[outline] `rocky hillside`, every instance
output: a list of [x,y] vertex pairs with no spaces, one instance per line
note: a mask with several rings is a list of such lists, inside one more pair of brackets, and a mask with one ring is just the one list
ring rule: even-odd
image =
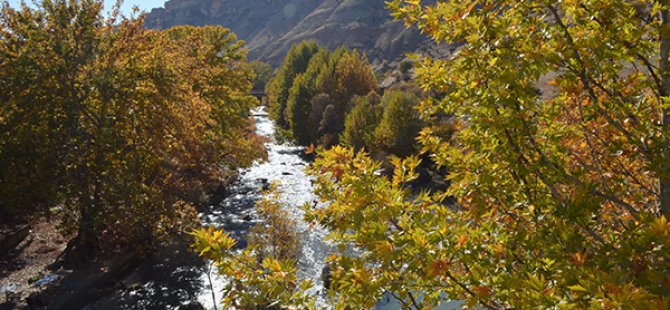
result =
[[323,45],[333,48],[343,45],[365,51],[370,59],[378,65],[383,65],[382,59],[393,61],[403,56],[406,52],[418,50],[436,50],[430,47],[429,40],[419,35],[417,30],[407,30],[402,23],[392,20],[383,0],[168,0],[164,7],[152,10],[145,21],[148,27],[162,29],[177,25],[203,25],[216,24],[232,29],[239,37],[247,42],[250,52],[249,59],[259,59],[277,66],[292,45],[304,39],[314,39]]

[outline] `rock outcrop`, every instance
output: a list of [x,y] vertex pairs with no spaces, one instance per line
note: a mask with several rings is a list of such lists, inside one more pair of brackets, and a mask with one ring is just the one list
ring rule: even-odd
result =
[[333,49],[343,45],[366,53],[372,62],[379,64],[384,60],[392,61],[402,57],[406,52],[436,50],[427,38],[420,35],[416,29],[406,29],[402,23],[392,19],[383,0],[168,0],[164,8],[153,9],[147,17],[146,25],[151,28],[163,29],[178,25],[221,25],[230,29],[247,42],[249,58],[265,61],[275,66],[279,64],[291,46],[299,41],[313,39],[326,46]]

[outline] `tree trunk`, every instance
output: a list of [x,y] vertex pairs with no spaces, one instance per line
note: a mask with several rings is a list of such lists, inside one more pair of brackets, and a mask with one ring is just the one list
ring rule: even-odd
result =
[[[98,178],[95,176],[94,186],[92,196],[87,196],[80,208],[80,218],[77,230],[77,235],[75,239],[71,241],[66,251],[66,262],[72,266],[78,266],[95,258],[99,251],[98,243],[97,212],[101,212],[98,207],[100,202],[99,195],[99,186]],[[84,195],[88,194],[87,190]],[[84,182],[84,186],[88,182]]]
[[[670,26],[670,11],[666,8],[661,13],[662,24],[661,28],[660,67],[660,74],[662,83],[660,92],[661,96],[667,97],[670,93],[670,70],[669,66],[670,46],[670,33],[666,33],[666,29]],[[659,182],[660,202],[660,212],[670,219],[670,150],[667,146],[670,137],[665,137],[666,148],[664,151],[664,161],[663,170],[661,174]],[[664,108],[662,110],[662,123],[664,131],[670,124],[670,112]],[[670,0],[665,0],[661,3],[666,6],[670,5]]]
[[65,260],[68,265],[72,267],[77,267],[95,258],[98,251],[97,246],[97,241],[95,238],[92,215],[90,206],[84,206],[81,211],[81,217],[76,238],[69,243],[65,255]]

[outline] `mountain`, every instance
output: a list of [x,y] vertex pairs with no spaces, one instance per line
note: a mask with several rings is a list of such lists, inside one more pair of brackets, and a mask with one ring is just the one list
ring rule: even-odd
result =
[[407,52],[419,50],[436,50],[427,38],[420,35],[416,29],[406,29],[402,22],[393,21],[383,0],[168,0],[163,8],[153,9],[146,18],[146,25],[151,28],[163,29],[178,25],[221,25],[234,31],[239,37],[247,42],[250,58],[264,61],[276,66],[280,64],[289,48],[294,44],[303,40],[314,39],[323,45],[333,49],[343,45],[365,52],[373,63],[383,66],[383,60],[393,61],[402,57]]

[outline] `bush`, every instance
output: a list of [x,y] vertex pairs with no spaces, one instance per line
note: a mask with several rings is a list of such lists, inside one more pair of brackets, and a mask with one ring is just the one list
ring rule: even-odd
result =
[[313,287],[311,281],[299,281],[297,274],[297,259],[301,250],[300,235],[296,230],[296,222],[289,213],[283,210],[275,191],[271,191],[256,206],[264,222],[255,226],[251,231],[248,237],[249,242],[247,248],[241,252],[232,250],[238,242],[222,231],[217,231],[212,228],[196,230],[192,234],[195,238],[194,248],[203,257],[214,261],[220,273],[229,280],[223,290],[223,300],[224,308],[248,309],[250,305],[266,308],[272,308],[278,303],[284,305],[290,304],[295,305],[302,309],[314,309],[314,298],[305,291]]
[[385,93],[381,100],[381,105],[384,110],[380,123],[374,132],[374,151],[403,157],[415,154],[418,149],[416,139],[423,125],[423,123],[419,117],[416,107],[420,103],[420,99],[411,93],[402,91],[392,90]]
[[264,222],[254,226],[251,230],[247,237],[248,247],[254,250],[260,264],[266,258],[275,258],[281,260],[297,261],[300,255],[301,249],[301,235],[296,229],[297,222],[284,208],[280,202],[280,198],[275,186],[269,191],[264,196],[255,206]]
[[374,132],[380,121],[382,114],[382,110],[380,106],[378,97],[375,92],[366,97],[358,97],[353,100],[354,104],[353,108],[347,115],[345,121],[345,128],[340,138],[341,145],[353,147],[357,151],[365,147],[369,148],[374,142],[375,137]]
[[407,77],[408,75],[414,67],[414,63],[410,60],[408,59],[404,59],[406,60],[402,60],[398,65],[398,69],[401,73],[403,76],[403,78]]

